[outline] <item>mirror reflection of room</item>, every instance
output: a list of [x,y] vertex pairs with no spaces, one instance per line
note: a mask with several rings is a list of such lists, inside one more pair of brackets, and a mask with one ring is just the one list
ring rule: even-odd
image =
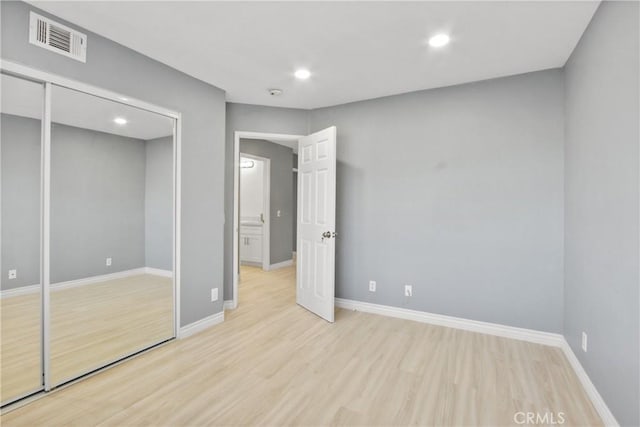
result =
[[173,180],[173,119],[65,88],[54,86],[52,90],[50,251],[51,313],[51,380],[53,384],[60,384],[173,336]]
[[[52,85],[49,192],[43,184],[43,125],[44,85],[2,74],[1,121],[2,196],[0,309],[2,328],[0,339],[1,377],[0,400],[5,404],[43,389],[47,377],[52,388],[171,338],[175,336],[173,267],[174,259],[174,119],[120,103]],[[48,234],[41,233],[45,192],[50,201]],[[44,248],[49,250],[49,274],[41,267],[45,261]],[[49,318],[42,315],[48,297]],[[48,343],[49,353],[41,346]],[[49,282],[49,293],[43,292]]]
[[42,335],[41,308],[40,227],[41,192],[41,128],[44,88],[42,84],[3,74],[0,78],[1,97],[0,124],[1,190],[1,245],[0,314],[0,401],[4,403],[38,391],[43,388],[41,339]]

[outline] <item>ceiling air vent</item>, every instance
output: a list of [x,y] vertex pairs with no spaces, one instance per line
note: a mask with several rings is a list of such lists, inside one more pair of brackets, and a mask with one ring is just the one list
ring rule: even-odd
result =
[[75,30],[32,12],[30,14],[29,41],[33,44],[74,59],[82,62],[86,62],[86,56],[87,36],[79,31]]

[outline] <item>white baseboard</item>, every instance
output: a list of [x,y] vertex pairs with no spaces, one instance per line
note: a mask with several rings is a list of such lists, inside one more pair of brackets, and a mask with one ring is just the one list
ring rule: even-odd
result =
[[72,288],[97,283],[112,280],[124,278],[137,275],[145,274],[145,267],[141,268],[133,269],[113,273],[95,276],[51,284],[50,286],[52,290],[56,290]]
[[571,365],[596,410],[602,419],[605,426],[619,426],[619,424],[592,382],[573,351],[567,341],[563,337],[563,341],[560,347]]
[[223,309],[226,310],[232,310],[236,308],[237,307],[235,303],[234,305],[234,300],[225,300],[223,305]]
[[336,298],[335,301],[337,307],[370,313],[448,327],[520,340],[557,347],[561,347],[564,337],[560,334],[545,332],[522,328],[460,318],[414,310],[345,299]]
[[172,278],[173,276],[173,271],[169,270],[165,270],[156,268],[149,267],[145,267],[144,270],[145,274],[147,274],[159,276],[163,277]]
[[[72,288],[106,281],[119,279],[137,275],[146,274],[155,275],[165,277],[174,277],[171,271],[145,267],[140,268],[132,269],[118,272],[61,282],[51,284],[50,287],[53,290],[58,290]],[[38,284],[0,291],[0,299],[40,292],[41,286]]]
[[178,338],[183,339],[193,335],[220,323],[224,322],[224,311],[212,315],[204,318],[183,327],[179,328]]
[[245,261],[247,260],[242,261],[241,259],[240,264],[242,266],[247,266],[263,268],[263,263],[261,262]]
[[292,259],[274,264],[271,264],[269,267],[269,271],[287,267],[294,265],[293,259]]
[[39,292],[41,287],[38,283],[34,285],[29,285],[11,289],[8,289],[0,291],[0,299],[20,296]]

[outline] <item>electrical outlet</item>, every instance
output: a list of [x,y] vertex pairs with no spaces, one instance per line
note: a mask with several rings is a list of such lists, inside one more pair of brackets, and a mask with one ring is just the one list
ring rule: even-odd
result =
[[8,271],[8,279],[16,279],[17,277],[17,270],[13,269]]
[[281,217],[281,210],[277,210],[277,217]]
[[586,352],[587,352],[588,338],[586,333],[584,332],[582,332],[582,337],[581,346],[583,351]]
[[214,302],[218,300],[218,288],[212,288],[211,291],[211,302]]
[[369,291],[372,292],[376,292],[376,281],[370,281],[369,284]]
[[405,285],[404,294],[407,297],[411,297],[412,295],[412,285]]
[[112,259],[113,258],[109,257],[107,258],[106,259],[106,266],[111,266],[112,264]]

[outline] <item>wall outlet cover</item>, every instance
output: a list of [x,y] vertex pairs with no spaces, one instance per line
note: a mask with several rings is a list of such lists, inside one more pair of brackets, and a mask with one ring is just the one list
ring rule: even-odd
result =
[[17,270],[13,269],[8,271],[8,279],[16,279],[17,277]]
[[581,347],[584,352],[587,352],[588,340],[588,338],[586,332],[582,332],[582,334]]
[[112,258],[110,257],[108,258],[106,258],[106,266],[111,266],[112,264]]
[[370,281],[369,284],[369,291],[372,292],[376,292],[376,281]]
[[211,302],[214,302],[218,300],[218,288],[212,288],[211,291]]
[[407,297],[411,297],[412,295],[412,285],[405,285],[404,295]]

